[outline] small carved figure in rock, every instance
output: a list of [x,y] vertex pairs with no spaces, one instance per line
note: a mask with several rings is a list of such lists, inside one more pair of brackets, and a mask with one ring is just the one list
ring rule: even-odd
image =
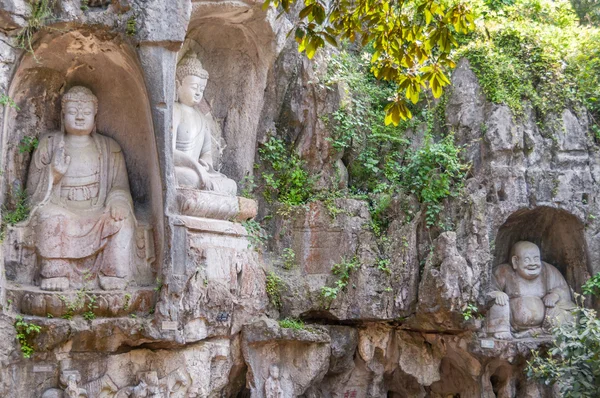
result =
[[86,389],[78,387],[81,380],[80,372],[73,370],[69,370],[67,371],[61,371],[60,382],[64,389],[54,388],[48,389],[42,394],[42,398],[83,398],[88,396]]
[[284,398],[284,393],[281,384],[280,377],[280,373],[278,365],[272,364],[269,369],[269,376],[265,383],[265,398]]
[[106,290],[123,289],[127,286],[130,265],[134,248],[133,240],[136,223],[123,153],[115,140],[95,132],[98,99],[88,88],[78,86],[70,89],[62,98],[62,125],[64,131],[49,133],[42,136],[32,158],[27,184],[32,210],[29,222],[35,233],[35,246],[40,264],[41,288],[45,290],[67,290],[72,281],[91,275],[98,275],[100,287]]
[[493,271],[492,282],[492,290],[488,294],[488,298],[493,300],[493,304],[487,315],[486,324],[486,331],[499,339],[510,339],[514,336],[518,338],[535,336],[546,333],[552,324],[567,322],[573,320],[571,312],[575,305],[572,300],[570,289],[561,273],[553,266],[541,260],[539,248],[533,243],[526,241],[519,241],[512,246],[510,260],[512,264],[501,264]]
[[195,53],[189,53],[179,62],[176,72],[176,79],[177,101],[174,105],[174,119],[173,123],[174,139],[173,146],[175,171],[178,185],[203,190],[214,191],[235,196],[237,192],[237,183],[214,169],[211,149],[212,145],[212,131],[216,125],[209,111],[201,111],[201,103],[208,78],[208,72],[204,70]]
[[78,384],[81,378],[79,372],[75,371],[69,372],[64,372],[60,380],[66,385],[64,397],[67,398],[75,398],[88,397],[87,391],[84,389],[79,387]]

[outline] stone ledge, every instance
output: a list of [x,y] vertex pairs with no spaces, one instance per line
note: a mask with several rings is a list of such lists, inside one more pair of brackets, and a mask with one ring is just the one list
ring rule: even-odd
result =
[[469,351],[482,356],[489,357],[497,357],[505,359],[509,359],[519,355],[522,356],[528,356],[532,350],[536,350],[551,343],[553,339],[552,336],[546,335],[536,338],[529,338],[506,340],[491,338],[486,338],[476,337],[469,345]]
[[91,311],[98,318],[106,317],[110,318],[127,316],[131,314],[147,315],[154,309],[157,293],[153,287],[132,288],[122,291],[82,290],[59,292],[44,291],[36,287],[21,287],[10,285],[6,289],[7,299],[11,301],[14,310],[22,314],[46,317],[50,316],[55,318],[77,316]]

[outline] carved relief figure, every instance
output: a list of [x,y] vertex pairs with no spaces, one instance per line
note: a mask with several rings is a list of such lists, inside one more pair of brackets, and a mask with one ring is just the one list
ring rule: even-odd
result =
[[203,190],[214,191],[235,196],[237,192],[237,186],[235,182],[224,175],[214,170],[211,150],[212,130],[216,127],[210,112],[202,112],[199,108],[208,79],[208,72],[204,70],[201,63],[193,53],[188,53],[179,63],[176,72],[176,79],[177,101],[174,106],[174,119],[173,123],[174,139],[173,145],[175,170],[178,185]]
[[521,337],[534,336],[545,332],[552,322],[559,323],[572,320],[570,310],[574,308],[569,287],[561,273],[553,266],[541,260],[539,248],[533,243],[526,241],[519,241],[511,248],[510,264],[502,264],[494,270],[492,278],[492,291],[488,293],[488,297],[494,302],[487,316],[486,331],[499,339],[509,339],[513,337]]
[[90,275],[98,275],[100,287],[106,290],[124,289],[127,285],[132,254],[134,249],[133,241],[136,224],[123,153],[115,140],[95,132],[98,100],[88,88],[78,86],[70,89],[62,98],[62,123],[64,131],[45,134],[40,139],[39,144],[32,157],[27,184],[32,210],[29,223],[35,233],[34,243],[40,262],[41,288],[45,290],[67,290],[74,279],[79,280]]
[[64,389],[54,388],[47,390],[42,394],[42,398],[88,398],[88,393],[85,388],[80,388],[79,385],[81,378],[79,371],[73,370],[68,370],[66,371],[62,371],[60,377],[60,382]]
[[265,398],[284,398],[284,393],[281,385],[279,368],[276,364],[272,364],[269,369],[269,376],[265,383]]

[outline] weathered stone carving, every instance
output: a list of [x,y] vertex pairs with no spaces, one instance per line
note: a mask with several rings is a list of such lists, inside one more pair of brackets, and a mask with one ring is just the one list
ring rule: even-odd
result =
[[284,398],[284,393],[279,379],[280,375],[279,368],[277,364],[272,364],[269,369],[269,377],[265,383],[265,398]]
[[134,386],[130,386],[120,389],[115,396],[115,398],[138,397],[158,398],[167,397],[188,397],[187,392],[190,385],[189,374],[181,369],[177,369],[160,380],[156,371],[142,372],[138,374],[138,384]]
[[240,197],[236,198],[237,183],[214,169],[212,154],[212,132],[217,126],[211,114],[202,103],[203,94],[208,78],[208,74],[195,54],[189,51],[179,63],[176,73],[177,100],[174,105],[173,126],[174,134],[173,145],[175,172],[178,186],[177,205],[181,214],[190,216],[242,221],[254,217],[258,211],[255,201]]
[[494,270],[492,278],[492,290],[488,294],[488,298],[494,301],[492,306],[488,313],[486,323],[486,331],[499,339],[507,339],[533,336],[547,332],[549,326],[556,322],[560,323],[572,320],[571,309],[575,306],[572,301],[570,289],[561,273],[553,266],[541,260],[539,248],[533,243],[526,241],[519,241],[512,246],[510,260],[512,264],[502,264]]
[[71,285],[98,275],[100,287],[106,290],[124,289],[128,284],[129,269],[135,249],[134,234],[137,224],[133,211],[133,206],[123,154],[119,145],[112,139],[95,132],[95,120],[98,106],[97,99],[89,89],[79,86],[71,88],[62,98],[63,131],[45,134],[41,138],[32,158],[27,184],[32,210],[28,223],[33,235],[32,241],[37,253],[40,264],[41,286],[42,290],[66,290]]
[[173,127],[174,133],[174,162],[177,181],[179,186],[189,187],[203,190],[219,192],[235,196],[237,192],[237,186],[235,182],[224,175],[214,170],[211,148],[212,136],[211,132],[214,122],[209,112],[201,112],[197,107],[201,102],[208,78],[208,72],[204,70],[195,53],[188,53],[180,62],[177,68],[176,77],[177,102],[175,103]]
[[81,378],[79,371],[73,370],[66,371],[62,371],[60,378],[61,385],[65,388],[61,389],[54,388],[47,390],[42,394],[42,398],[88,398],[88,393],[85,388],[80,388],[79,385]]

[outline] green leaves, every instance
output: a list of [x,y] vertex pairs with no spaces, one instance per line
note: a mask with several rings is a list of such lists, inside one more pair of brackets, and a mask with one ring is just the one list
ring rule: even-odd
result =
[[573,312],[574,322],[566,322],[553,328],[552,333],[553,338],[551,348],[544,356],[537,351],[532,352],[533,357],[527,364],[527,376],[543,381],[548,385],[557,384],[561,394],[566,398],[590,398],[597,397],[598,389],[600,382],[600,321],[597,317],[596,311],[578,306]]
[[[305,52],[309,59],[313,58],[317,51],[328,43],[336,47],[339,40],[359,41],[364,46],[372,42],[374,51],[371,61],[371,69],[376,78],[398,83],[398,93],[393,102],[386,110],[386,123],[397,125],[400,121],[413,117],[406,104],[407,102],[418,103],[423,88],[430,88],[435,98],[441,96],[443,87],[449,84],[445,71],[454,67],[454,63],[450,58],[451,51],[458,46],[457,34],[464,34],[474,29],[474,16],[467,2],[458,2],[450,6],[443,0],[409,0],[400,2],[393,0],[337,0],[330,2],[315,0],[305,0],[305,7],[298,13],[299,21],[294,29],[299,52]],[[289,13],[294,0],[266,0],[265,7],[271,4]],[[428,69],[435,68],[434,72]]]
[[271,136],[259,150],[260,159],[268,164],[273,172],[263,172],[262,177],[265,183],[265,189],[263,192],[265,199],[270,202],[276,200],[281,203],[292,206],[299,205],[306,203],[311,196],[314,183],[313,179],[306,169],[305,164],[296,153],[288,149],[283,140]]
[[426,144],[412,155],[409,163],[401,168],[400,173],[404,178],[399,182],[412,193],[416,195],[420,202],[426,204],[426,222],[428,227],[434,226],[437,222],[438,216],[442,209],[441,203],[445,198],[458,196],[469,166],[461,161],[460,156],[461,148],[454,145],[454,136],[451,134],[435,144],[431,137],[426,137]]

